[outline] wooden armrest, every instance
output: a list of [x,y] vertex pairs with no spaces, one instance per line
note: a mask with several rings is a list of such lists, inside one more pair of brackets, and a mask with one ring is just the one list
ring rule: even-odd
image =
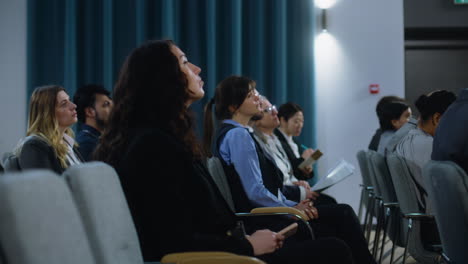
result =
[[266,263],[256,258],[244,256],[235,255],[233,256],[217,256],[205,258],[199,257],[190,258],[184,259],[176,263],[179,264],[221,264],[219,263],[226,264],[266,264]]
[[174,253],[168,254],[164,256],[161,260],[161,263],[179,263],[182,259],[196,258],[220,257],[237,256],[237,255],[232,253],[226,252],[210,251],[202,252],[192,252]]
[[255,208],[251,210],[251,213],[255,214],[260,213],[286,213],[294,215],[307,221],[309,220],[309,217],[303,212],[295,208],[291,207],[263,207],[259,208]]

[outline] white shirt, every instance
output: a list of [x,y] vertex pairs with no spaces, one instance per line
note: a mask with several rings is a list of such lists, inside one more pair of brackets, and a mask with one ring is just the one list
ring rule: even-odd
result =
[[291,148],[293,152],[296,157],[296,158],[300,158],[300,156],[299,149],[297,145],[293,140],[292,136],[288,136],[281,128],[278,128],[278,129],[283,135],[286,139],[287,142]]
[[[292,166],[279,140],[276,135],[272,134],[273,135],[268,135],[260,131],[256,130],[254,135],[257,139],[261,145],[263,149],[269,153],[273,158],[277,167],[279,168],[283,175],[283,185],[294,185],[293,182],[299,181],[293,174]],[[304,200],[306,197],[306,192],[304,187],[299,186],[300,194],[300,200]]]
[[81,163],[80,159],[76,156],[74,151],[73,148],[75,141],[73,138],[66,134],[64,134],[64,140],[67,145],[68,149],[67,156],[67,160],[70,166]]

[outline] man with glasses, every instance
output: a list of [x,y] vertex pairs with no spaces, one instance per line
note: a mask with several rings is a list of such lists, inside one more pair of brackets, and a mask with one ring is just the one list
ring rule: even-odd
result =
[[263,110],[263,117],[254,123],[254,135],[255,139],[263,149],[268,157],[272,159],[282,174],[284,187],[283,190],[284,195],[289,199],[298,202],[307,199],[316,200],[318,193],[311,191],[310,188],[309,183],[305,181],[298,181],[293,174],[292,167],[284,150],[282,147],[280,142],[273,132],[279,125],[278,112],[275,105],[273,105],[264,97],[261,98]]

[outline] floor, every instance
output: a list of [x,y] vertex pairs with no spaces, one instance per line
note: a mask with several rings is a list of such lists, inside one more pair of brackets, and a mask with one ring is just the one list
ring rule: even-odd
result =
[[[392,246],[392,242],[387,239],[384,249],[384,256],[382,260],[382,264],[390,264],[390,254]],[[397,247],[394,254],[393,264],[398,264],[402,263],[403,258],[402,257],[405,248]],[[415,260],[410,256],[408,256],[406,260],[406,264],[414,264],[419,263]],[[370,249],[372,252],[373,242],[373,238],[375,234],[372,230],[370,238],[371,237]],[[378,256],[380,257],[380,247]]]

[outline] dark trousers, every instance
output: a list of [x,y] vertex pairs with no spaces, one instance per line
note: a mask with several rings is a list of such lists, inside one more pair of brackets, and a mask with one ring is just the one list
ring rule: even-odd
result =
[[333,204],[337,204],[337,201],[332,197],[326,194],[321,193],[320,196],[318,196],[316,200],[313,201],[314,205],[314,206],[325,205]]
[[317,238],[323,238],[334,237],[343,240],[350,247],[353,257],[355,263],[364,264],[374,264],[376,263],[369,250],[358,219],[353,209],[348,204],[330,204],[326,205],[317,205],[316,207],[320,218],[309,221],[314,231]]
[[258,257],[269,264],[287,264],[291,263],[298,264],[349,264],[354,263],[351,252],[347,244],[342,240],[335,238],[319,238],[315,240],[305,240],[295,239],[294,236],[286,239],[283,247],[272,254],[263,255]]

